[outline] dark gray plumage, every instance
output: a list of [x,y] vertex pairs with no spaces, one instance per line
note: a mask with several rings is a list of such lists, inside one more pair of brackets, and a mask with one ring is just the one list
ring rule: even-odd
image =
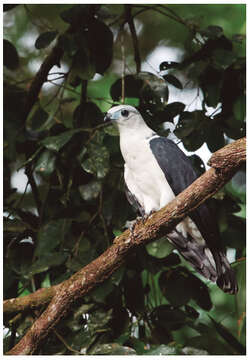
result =
[[[120,145],[122,154],[125,161],[124,172],[126,194],[129,202],[143,216],[160,209],[191,184],[197,176],[188,157],[180,150],[176,144],[166,138],[158,136],[154,131],[147,126],[140,114],[135,108],[127,105],[121,105],[110,109],[105,120],[111,120],[117,125],[120,133]],[[216,281],[218,285],[223,291],[233,294],[238,290],[235,276],[220,244],[220,236],[216,220],[208,207],[207,203],[203,203],[179,224],[176,229],[167,235],[168,239],[194,268],[211,281]]]

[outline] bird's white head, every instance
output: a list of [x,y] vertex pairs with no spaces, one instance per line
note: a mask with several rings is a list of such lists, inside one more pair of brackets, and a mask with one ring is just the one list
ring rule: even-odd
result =
[[119,105],[114,107],[113,107],[107,112],[105,117],[104,120],[106,122],[113,122],[118,128],[121,133],[122,130],[129,129],[135,129],[142,126],[147,126],[144,121],[144,120],[138,110],[132,106],[128,105]]

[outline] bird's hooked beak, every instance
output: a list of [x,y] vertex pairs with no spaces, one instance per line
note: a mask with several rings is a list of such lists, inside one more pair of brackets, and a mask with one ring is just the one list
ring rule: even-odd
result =
[[106,113],[104,117],[104,122],[107,123],[111,122],[112,121],[112,117],[111,114]]

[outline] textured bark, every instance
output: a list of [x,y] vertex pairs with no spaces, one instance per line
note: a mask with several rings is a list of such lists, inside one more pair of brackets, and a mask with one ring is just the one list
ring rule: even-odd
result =
[[[49,332],[66,313],[72,303],[89,292],[89,291],[109,277],[125,260],[126,256],[139,247],[153,240],[155,240],[172,230],[178,223],[192,211],[207,199],[217,192],[235,173],[240,166],[246,159],[246,141],[245,138],[236,141],[215,153],[209,163],[217,168],[211,168],[180,194],[170,203],[159,211],[150,216],[145,223],[138,223],[135,227],[133,234],[128,230],[114,239],[113,245],[109,248],[100,256],[60,285],[56,290],[55,294],[47,308],[43,313],[36,321],[17,345],[8,352],[9,355],[26,355],[34,353],[40,343],[49,333]],[[5,301],[5,307],[8,302],[14,303],[13,299]],[[48,296],[48,301],[52,297]]]
[[22,116],[23,122],[24,123],[27,117],[33,106],[37,100],[41,89],[43,84],[47,81],[47,77],[49,73],[49,72],[54,65],[56,65],[60,68],[60,59],[61,59],[64,52],[63,49],[56,45],[51,52],[46,58],[42,64],[40,68],[32,82],[30,87],[28,93]]

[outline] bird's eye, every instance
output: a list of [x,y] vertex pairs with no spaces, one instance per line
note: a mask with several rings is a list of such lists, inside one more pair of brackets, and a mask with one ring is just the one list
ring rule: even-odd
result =
[[122,110],[121,113],[122,116],[127,117],[128,117],[129,113],[129,111],[127,110]]

